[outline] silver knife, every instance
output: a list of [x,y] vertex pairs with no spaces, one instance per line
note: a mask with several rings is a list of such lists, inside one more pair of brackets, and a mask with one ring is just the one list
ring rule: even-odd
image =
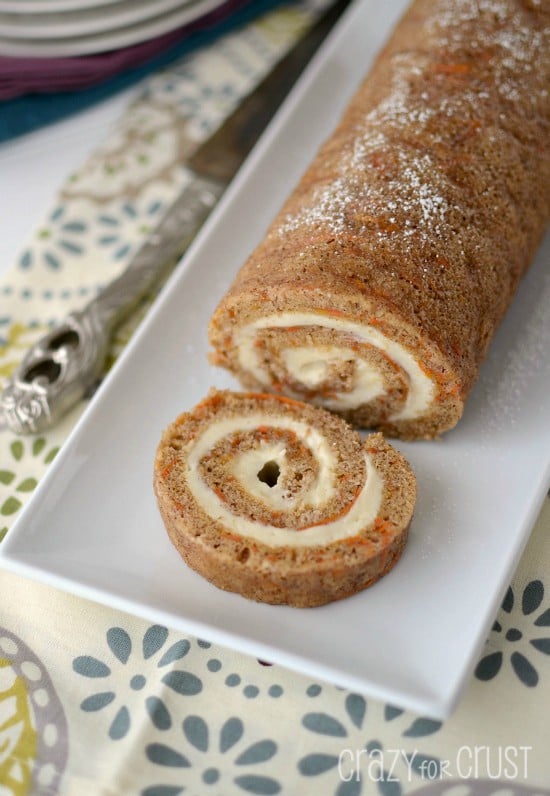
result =
[[110,283],[80,311],[73,312],[41,338],[28,352],[6,385],[0,398],[0,412],[7,426],[17,434],[40,432],[53,425],[78,401],[92,394],[103,375],[108,348],[113,332],[183,253],[203,223],[301,73],[351,0],[336,0],[329,9],[279,62],[264,80],[242,102],[213,135],[197,149],[186,164],[192,172],[191,181],[119,277]]

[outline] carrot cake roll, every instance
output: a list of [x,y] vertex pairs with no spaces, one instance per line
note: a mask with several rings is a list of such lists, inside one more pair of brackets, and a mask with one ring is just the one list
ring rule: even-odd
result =
[[210,336],[214,362],[231,370],[246,388],[273,391],[322,405],[362,427],[376,428],[403,438],[432,438],[457,424],[491,340],[544,233],[550,206],[549,124],[550,120],[550,3],[539,0],[416,0],[409,8],[350,103],[337,129],[323,146],[210,319]]
[[406,460],[376,432],[364,441],[341,417],[315,406],[277,395],[211,391],[208,397],[189,412],[178,417],[163,434],[156,455],[154,485],[159,507],[170,539],[188,565],[217,586],[258,601],[302,607],[317,606],[349,596],[371,585],[393,567],[403,551],[416,498],[416,480]]

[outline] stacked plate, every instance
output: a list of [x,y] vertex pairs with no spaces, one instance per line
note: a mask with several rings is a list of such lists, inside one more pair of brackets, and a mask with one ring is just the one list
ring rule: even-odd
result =
[[[24,96],[65,92],[77,102],[77,91],[95,87],[114,77],[137,74],[137,70],[154,66],[159,58],[164,62],[185,52],[190,35],[216,31],[220,25],[231,19],[238,19],[238,11],[248,5],[254,5],[254,0],[0,0],[0,101],[19,99]],[[40,112],[34,106],[30,118],[26,109],[12,103],[8,120],[5,105],[0,116],[0,141],[40,124],[44,113],[51,122],[53,106],[46,107],[37,96]],[[62,110],[58,101],[57,112]]]
[[97,54],[129,47],[157,38],[195,22],[227,3],[220,0],[0,0],[0,56],[31,58],[53,58]]

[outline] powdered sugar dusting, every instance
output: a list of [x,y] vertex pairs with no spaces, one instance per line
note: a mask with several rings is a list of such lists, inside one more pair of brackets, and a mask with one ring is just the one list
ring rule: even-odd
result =
[[[436,12],[427,20],[426,36],[429,43],[425,51],[400,52],[392,55],[392,81],[388,91],[354,128],[353,135],[342,152],[336,175],[314,189],[307,202],[284,217],[275,233],[283,235],[302,227],[312,227],[335,236],[343,233],[361,235],[365,233],[389,240],[429,241],[448,235],[452,228],[451,210],[457,209],[457,190],[434,156],[440,143],[448,144],[445,120],[455,120],[472,135],[477,135],[480,117],[485,119],[487,141],[497,142],[501,132],[497,122],[487,120],[495,107],[501,109],[500,125],[505,124],[507,107],[526,97],[525,78],[529,71],[538,69],[537,59],[547,58],[544,49],[548,43],[549,29],[533,30],[514,0],[440,0],[435,3]],[[487,65],[483,78],[470,79],[471,63],[478,58]],[[547,93],[542,82],[532,99],[533,104],[543,99]]]
[[[303,225],[322,226],[333,234],[341,233],[352,224],[357,235],[371,229],[376,218],[374,233],[383,237],[396,232],[396,210],[407,217],[400,231],[407,238],[415,232],[430,235],[440,233],[447,209],[447,202],[439,187],[442,179],[429,155],[399,144],[394,131],[414,125],[423,128],[437,112],[448,113],[447,107],[433,108],[426,102],[419,104],[410,102],[410,75],[420,73],[420,68],[409,53],[395,57],[392,87],[379,104],[365,116],[363,127],[351,143],[351,150],[343,154],[339,176],[317,190],[309,207],[285,219],[280,230],[284,234]],[[365,179],[365,167],[372,155],[382,161],[388,157],[397,164],[396,175],[382,184],[375,180]],[[363,223],[358,208],[363,208]]]
[[[542,55],[550,33],[548,27],[536,30],[526,24],[526,18],[518,9],[517,4],[508,0],[442,0],[440,12],[431,20],[430,27],[441,47],[450,44],[459,50],[464,48],[464,36],[460,31],[466,29],[474,35],[467,44],[472,50],[487,51],[488,48],[495,48],[494,73],[496,89],[503,97],[510,101],[519,101],[521,94],[520,89],[522,76],[536,68],[537,56]],[[487,34],[482,23],[484,19],[493,19],[491,35]],[[531,0],[531,6],[536,7],[541,4],[535,0]]]
[[521,412],[527,401],[527,397],[534,392],[532,382],[540,372],[541,364],[545,362],[550,338],[550,314],[548,310],[550,303],[550,274],[546,273],[531,288],[529,317],[523,320],[520,333],[500,361],[492,374],[492,378],[484,383],[486,394],[484,424],[484,433],[491,435],[499,428],[516,426],[521,420]]

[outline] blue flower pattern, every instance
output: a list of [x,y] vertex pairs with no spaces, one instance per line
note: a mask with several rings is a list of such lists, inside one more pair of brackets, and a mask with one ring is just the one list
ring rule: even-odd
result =
[[[501,611],[493,626],[490,643],[497,644],[504,640],[507,644],[501,649],[487,653],[481,658],[474,673],[478,680],[487,681],[494,679],[501,670],[508,656],[513,671],[523,685],[530,688],[535,687],[539,681],[539,673],[536,667],[536,660],[539,653],[550,656],[550,606],[542,607],[545,594],[544,586],[541,580],[536,579],[529,582],[523,590],[520,605],[512,586],[509,587],[502,604]],[[528,637],[525,631],[525,617],[533,617],[532,626]],[[520,624],[524,629],[518,629]]]
[[[365,722],[369,706],[362,695],[347,692],[343,701],[344,714],[338,717],[322,711],[305,713],[302,719],[302,727],[319,737],[330,741],[325,747],[331,751],[321,750],[307,754],[298,761],[298,770],[302,776],[308,778],[319,777],[322,782],[319,792],[336,796],[370,796],[375,785],[380,796],[399,796],[403,793],[402,780],[409,781],[410,771],[421,779],[428,770],[431,777],[439,774],[439,762],[437,758],[419,752],[411,742],[410,754],[405,751],[396,756],[394,749],[386,749],[380,739],[370,737]],[[422,717],[417,718],[410,722],[403,710],[387,704],[383,712],[383,721],[392,722],[401,717],[407,722],[401,733],[401,739],[411,739],[430,735],[440,730],[441,722]],[[314,698],[321,693],[321,687],[310,686],[307,693]],[[400,740],[400,746],[405,747],[405,740]],[[349,749],[349,756],[344,754]],[[376,727],[381,723],[377,720]]]
[[88,231],[88,224],[85,220],[72,216],[66,205],[58,204],[50,214],[46,222],[37,232],[34,245],[24,249],[19,258],[18,267],[22,270],[28,270],[40,264],[52,271],[57,271],[61,269],[64,258],[69,257],[81,257],[85,251],[86,235]]
[[[145,633],[142,640],[142,654],[137,663],[137,667],[133,665],[133,645],[130,635],[121,627],[111,627],[106,634],[107,645],[114,658],[110,665],[95,657],[87,655],[78,656],[73,661],[73,670],[78,674],[92,680],[106,681],[112,675],[122,674],[129,687],[128,695],[145,689],[149,682],[141,669],[151,670],[149,666],[143,664],[159,655],[167,642],[169,634],[167,628],[153,624]],[[184,696],[192,696],[202,692],[202,680],[191,672],[170,668],[158,681],[153,683],[153,693],[148,693],[144,700],[145,709],[154,727],[162,731],[169,729],[173,721],[169,708],[166,702],[154,692],[166,685],[171,691]],[[79,705],[84,712],[94,712],[102,710],[117,701],[117,695],[115,691],[107,687],[85,698]],[[131,726],[131,717],[127,704],[121,704],[112,719],[108,731],[109,737],[113,740],[120,740],[128,734]],[[168,647],[155,666],[161,670],[184,658],[190,648],[190,642],[186,639],[179,639]]]
[[134,202],[128,201],[121,203],[117,211],[103,212],[98,215],[97,221],[100,231],[97,243],[101,247],[108,249],[112,254],[114,260],[120,261],[129,257],[147,237],[156,226],[163,209],[163,203],[159,200],[155,200],[148,203],[143,210]]
[[222,725],[215,744],[211,742],[211,732],[206,721],[198,715],[188,715],[183,719],[182,726],[184,746],[176,748],[162,743],[151,743],[146,746],[146,757],[153,764],[171,770],[178,780],[178,784],[159,784],[144,788],[141,796],[175,796],[185,791],[187,783],[201,790],[195,792],[208,793],[206,786],[215,785],[224,793],[234,786],[245,792],[265,796],[280,793],[281,786],[278,780],[263,773],[257,773],[255,767],[272,760],[279,750],[277,744],[269,738],[247,744],[243,749],[245,726],[240,718],[233,716],[227,719]]

